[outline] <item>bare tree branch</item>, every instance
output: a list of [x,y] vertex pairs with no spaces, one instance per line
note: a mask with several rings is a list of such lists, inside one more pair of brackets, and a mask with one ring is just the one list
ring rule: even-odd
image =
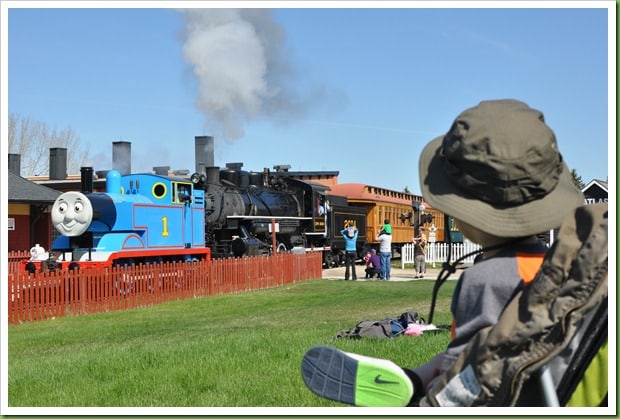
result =
[[70,126],[59,130],[42,121],[33,120],[29,117],[23,117],[10,114],[8,124],[8,145],[9,153],[19,154],[21,170],[24,176],[29,176],[49,174],[49,148],[61,147],[67,149],[67,171],[70,175],[79,173],[79,169],[88,158],[88,149],[81,144],[79,136]]

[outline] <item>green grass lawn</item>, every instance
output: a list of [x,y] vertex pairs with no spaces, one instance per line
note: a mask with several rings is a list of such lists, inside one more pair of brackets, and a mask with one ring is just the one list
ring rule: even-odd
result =
[[[8,333],[8,407],[94,407],[135,406],[206,407],[343,406],[316,396],[305,387],[300,372],[301,359],[308,348],[317,344],[330,344],[346,351],[391,359],[402,366],[417,366],[444,349],[449,339],[447,332],[428,333],[420,337],[403,336],[393,339],[334,339],[338,331],[352,327],[360,321],[396,317],[404,311],[415,310],[425,317],[429,312],[433,281],[383,282],[330,281],[318,279],[276,288],[231,295],[215,296],[169,303],[141,309],[84,316],[69,317],[10,326]],[[440,325],[450,323],[449,304],[455,281],[443,284],[436,307],[434,323]]]

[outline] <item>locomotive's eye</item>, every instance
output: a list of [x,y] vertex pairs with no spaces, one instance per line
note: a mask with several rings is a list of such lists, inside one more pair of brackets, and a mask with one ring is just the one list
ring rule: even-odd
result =
[[83,209],[84,208],[82,203],[80,202],[76,202],[74,206],[74,209],[75,213],[80,213]]
[[59,213],[64,214],[67,210],[68,204],[65,202],[61,203],[60,203],[58,207],[58,212],[61,212]]

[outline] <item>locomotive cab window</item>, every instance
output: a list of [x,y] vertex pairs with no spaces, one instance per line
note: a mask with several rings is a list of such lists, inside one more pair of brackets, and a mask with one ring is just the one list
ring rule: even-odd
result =
[[189,183],[174,183],[174,195],[173,202],[183,204],[188,203],[192,201],[192,185]]

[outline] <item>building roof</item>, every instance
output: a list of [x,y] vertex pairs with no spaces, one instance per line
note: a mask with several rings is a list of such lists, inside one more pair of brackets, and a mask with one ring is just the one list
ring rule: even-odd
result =
[[377,201],[390,202],[398,204],[411,205],[413,200],[420,197],[410,193],[396,191],[376,186],[357,183],[342,183],[330,187],[332,194],[345,196],[351,201]]
[[27,203],[31,204],[44,203],[53,203],[61,193],[56,190],[35,183],[21,177],[9,171],[8,176],[8,201],[14,203]]
[[270,171],[270,175],[288,177],[301,178],[320,179],[338,177],[340,171],[300,171],[278,170]]
[[582,192],[585,192],[593,186],[597,186],[601,188],[604,192],[608,192],[608,182],[603,180],[593,179],[582,189]]

